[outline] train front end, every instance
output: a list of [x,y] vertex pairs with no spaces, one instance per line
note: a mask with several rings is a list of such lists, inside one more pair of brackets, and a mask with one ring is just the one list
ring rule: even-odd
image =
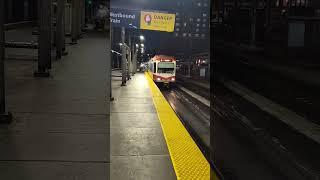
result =
[[176,62],[174,58],[172,57],[165,57],[167,56],[156,59],[156,61],[154,61],[154,70],[152,74],[152,79],[153,77],[154,82],[159,83],[168,84],[177,82],[176,81]]

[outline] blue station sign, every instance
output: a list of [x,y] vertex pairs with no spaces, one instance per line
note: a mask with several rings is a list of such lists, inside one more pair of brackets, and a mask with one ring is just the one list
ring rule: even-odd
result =
[[134,10],[123,9],[117,8],[111,8],[110,13],[110,20],[111,26],[116,27],[122,27],[135,29],[139,29],[140,27],[140,11]]

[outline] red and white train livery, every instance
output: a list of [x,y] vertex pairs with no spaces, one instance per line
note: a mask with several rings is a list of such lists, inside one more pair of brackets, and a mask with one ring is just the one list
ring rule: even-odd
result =
[[176,72],[176,60],[174,57],[161,55],[157,55],[150,59],[150,60],[148,63],[148,74],[150,75],[154,82],[161,83],[169,84],[170,83],[174,83],[176,80],[176,76],[175,78]]

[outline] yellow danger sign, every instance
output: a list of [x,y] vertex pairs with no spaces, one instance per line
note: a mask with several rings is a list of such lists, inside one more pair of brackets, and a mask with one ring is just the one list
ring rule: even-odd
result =
[[175,14],[159,13],[155,12],[151,12],[141,11],[140,24],[140,29],[150,30],[161,31],[172,32],[174,31],[175,19]]

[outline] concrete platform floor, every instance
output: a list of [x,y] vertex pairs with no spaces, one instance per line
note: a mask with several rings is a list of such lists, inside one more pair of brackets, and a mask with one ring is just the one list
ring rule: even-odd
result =
[[68,47],[69,55],[58,61],[53,61],[53,67],[51,71],[52,77],[48,78],[34,78],[33,73],[37,66],[36,61],[18,60],[9,60],[5,61],[6,77],[6,91],[7,109],[13,113],[14,121],[11,125],[0,125],[0,179],[15,180],[72,180],[76,179],[87,180],[104,180],[109,179],[108,173],[110,160],[109,155],[109,107],[107,102],[109,95],[106,69],[109,56],[108,51],[109,40],[102,34],[88,34],[85,38],[81,39],[78,45]]
[[148,82],[143,73],[137,73],[131,80],[127,82],[127,86],[121,86],[121,78],[113,77],[112,82],[112,92],[115,99],[111,104],[111,122],[110,126],[111,130],[111,179],[120,180],[165,180],[176,179],[175,173],[170,158],[167,147],[153,102],[150,90],[148,86]]

